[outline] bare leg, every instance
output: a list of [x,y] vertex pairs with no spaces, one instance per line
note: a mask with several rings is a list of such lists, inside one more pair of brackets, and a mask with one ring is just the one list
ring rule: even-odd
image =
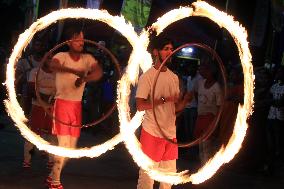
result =
[[[149,176],[144,170],[140,168],[139,172],[139,176],[138,180],[137,189],[151,189],[153,188],[154,180],[151,178]],[[159,162],[155,162],[154,167],[158,167],[159,166]]]
[[[64,165],[64,163],[66,159],[67,158],[55,155],[54,158],[54,165],[51,172],[50,176],[51,176],[53,181],[56,182],[60,182],[60,177],[62,169]],[[70,146],[70,136],[62,136],[58,135],[57,137],[59,146],[69,148]]]
[[[176,172],[176,160],[170,160],[168,161],[161,161],[159,167],[164,170],[170,172]],[[159,189],[170,189],[171,187],[171,185],[167,183],[162,183],[161,181]]]
[[[56,136],[51,134],[47,134],[46,137],[47,141],[51,143],[50,144],[54,145],[58,145],[58,142]],[[55,161],[54,158],[55,155],[49,153],[48,156],[48,161],[50,162],[54,162]]]

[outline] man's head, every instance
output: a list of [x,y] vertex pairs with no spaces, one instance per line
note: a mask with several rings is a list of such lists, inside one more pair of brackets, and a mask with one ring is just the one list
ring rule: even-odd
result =
[[70,51],[76,52],[79,53],[83,51],[84,43],[84,35],[81,29],[82,28],[73,27],[71,27],[67,29],[65,33],[65,39],[68,40],[73,40],[68,43],[68,44]]
[[199,68],[199,72],[202,77],[206,79],[215,79],[215,80],[217,79],[217,75],[218,71],[216,66],[209,56],[205,55],[201,58],[201,63]]
[[198,62],[196,61],[192,62],[190,62],[187,66],[186,68],[189,75],[191,76],[195,76],[197,72],[198,68]]
[[[152,49],[153,49],[153,56],[155,60],[155,61],[159,61],[159,63],[161,63],[173,52],[174,48],[174,43],[171,39],[167,38],[161,38],[163,39],[159,39],[155,41],[154,41]],[[167,62],[170,62],[171,60],[171,58],[169,58]]]
[[32,47],[31,45],[30,53],[37,56],[43,56],[45,52],[46,49],[44,43],[43,39],[39,38],[40,37],[35,37],[32,42]]

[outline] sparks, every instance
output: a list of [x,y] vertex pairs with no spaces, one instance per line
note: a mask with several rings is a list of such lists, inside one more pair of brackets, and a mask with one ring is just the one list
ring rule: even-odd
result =
[[25,123],[27,120],[16,98],[14,82],[15,78],[15,64],[21,56],[23,51],[32,39],[36,32],[40,31],[44,29],[56,21],[61,20],[68,18],[84,18],[101,21],[118,30],[121,34],[125,36],[132,46],[141,46],[138,42],[138,37],[130,23],[126,23],[125,19],[123,17],[115,16],[111,16],[107,11],[94,9],[85,9],[81,8],[77,9],[73,9],[62,9],[51,13],[41,18],[32,24],[25,32],[20,35],[18,40],[10,57],[7,67],[6,77],[7,79],[5,83],[7,88],[9,99],[5,100],[5,104],[8,112],[23,136],[32,143],[36,145],[38,149],[43,150],[56,155],[68,157],[72,158],[89,157],[97,157],[103,153],[113,148],[117,144],[123,140],[120,134],[116,135],[111,139],[102,144],[90,148],[74,149],[70,149],[51,145],[46,141],[39,136],[34,133],[29,129]]
[[[221,27],[227,29],[234,39],[239,51],[239,54],[244,74],[244,105],[239,105],[237,118],[234,127],[234,131],[227,146],[222,146],[220,150],[202,167],[195,173],[191,174],[186,170],[179,173],[169,172],[153,168],[153,161],[146,156],[140,148],[140,144],[134,133],[136,127],[141,124],[143,118],[144,112],[137,112],[135,115],[136,122],[130,119],[128,102],[129,101],[130,87],[133,76],[127,75],[130,73],[134,73],[138,68],[137,62],[132,64],[132,70],[129,70],[122,78],[119,83],[118,90],[118,105],[120,124],[120,131],[126,146],[136,163],[143,169],[155,180],[172,184],[179,184],[188,182],[192,182],[194,184],[199,184],[212,177],[223,164],[230,162],[240,149],[245,136],[248,125],[246,122],[247,117],[252,113],[253,101],[254,77],[250,51],[248,47],[247,36],[246,30],[230,16],[223,12],[218,10],[204,1],[198,1],[192,4],[195,9],[184,7],[170,11],[160,18],[152,25],[152,29],[156,30],[159,35],[167,26],[176,21],[191,16],[199,16],[209,18]],[[152,62],[153,61],[145,62],[141,61],[140,65],[144,72],[148,69]],[[150,34],[141,33],[145,36]],[[133,61],[131,58],[129,62]]]

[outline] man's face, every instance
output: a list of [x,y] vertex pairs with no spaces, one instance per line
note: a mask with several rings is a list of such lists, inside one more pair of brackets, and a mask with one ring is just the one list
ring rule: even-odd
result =
[[43,54],[45,49],[43,43],[40,41],[35,41],[32,45],[33,50],[34,54]]
[[77,52],[79,53],[83,51],[84,43],[84,36],[82,32],[79,33],[81,34],[73,35],[75,36],[71,39],[74,40],[69,43],[70,50],[75,51],[73,52]]
[[206,79],[208,79],[211,75],[210,67],[209,63],[202,63],[199,68],[199,72],[202,77]]
[[[172,53],[174,49],[172,44],[168,44],[166,45],[160,50],[159,51],[159,55],[162,62]],[[170,62],[171,60],[171,58],[169,58],[167,62]]]

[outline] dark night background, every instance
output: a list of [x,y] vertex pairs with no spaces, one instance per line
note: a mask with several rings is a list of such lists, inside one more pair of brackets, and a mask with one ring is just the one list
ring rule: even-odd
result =
[[[266,77],[261,77],[271,70],[263,72],[265,64],[279,66],[283,57],[284,43],[284,19],[283,17],[284,3],[273,9],[273,2],[284,2],[280,0],[208,0],[206,1],[220,10],[225,11],[227,6],[227,13],[231,15],[245,27],[248,33],[249,46],[253,57],[252,63],[256,73],[260,70],[260,74],[256,74],[257,83],[266,83]],[[256,106],[253,114],[249,120],[249,128],[241,150],[236,156],[224,169],[225,171],[204,184],[196,186],[189,185],[185,185],[184,188],[211,189],[219,188],[246,189],[271,189],[278,189],[283,188],[284,173],[284,166],[279,166],[279,172],[273,173],[262,170],[265,159],[265,153],[266,121],[268,110],[268,106]],[[190,42],[197,42],[206,44],[213,48],[216,43],[216,51],[222,59],[225,66],[232,66],[240,64],[237,50],[233,40],[226,30],[220,28],[208,18],[190,17],[176,22],[165,29],[164,33],[170,36],[176,40],[178,45]],[[1,52],[9,56],[17,40],[19,34],[25,31],[28,25],[25,25],[25,12],[29,8],[25,0],[0,0],[0,32],[1,36],[0,43]],[[125,38],[118,36],[114,29],[103,23],[85,20],[85,32],[88,39],[97,41],[101,40],[105,41],[108,47],[115,42],[125,45],[129,45]],[[150,26],[161,16],[170,10],[182,6],[186,6],[191,4],[194,0],[152,0],[151,12],[146,27]],[[1,165],[6,166],[5,170],[10,173],[0,172],[0,189],[7,188],[7,183],[12,182],[10,176],[15,174],[17,179],[30,178],[27,173],[21,173],[20,176],[7,168],[11,163],[5,164],[5,161],[21,161],[21,156],[14,159],[4,153],[3,157],[0,156]],[[128,178],[120,185],[120,180],[110,176],[105,178],[93,174],[94,171],[90,170],[85,177],[79,177],[87,183],[92,183],[92,178],[87,178],[90,175],[94,176],[100,188],[105,188],[100,180],[101,178],[106,184],[111,178],[115,184],[111,188],[127,188],[127,179],[137,182],[133,175]],[[119,15],[123,0],[104,0],[100,9],[106,9],[111,15]],[[58,1],[54,0],[41,0],[39,8],[39,18],[49,13],[58,7]],[[110,160],[115,155],[117,148],[109,155],[107,154],[102,157],[111,162],[108,166],[120,167],[121,175],[128,171],[131,174],[136,165],[116,165],[115,162]],[[55,25],[48,28],[47,37],[45,38],[47,47],[52,48],[56,43],[55,38],[56,34]],[[1,148],[1,145],[5,144],[6,140],[15,143],[11,140],[17,137],[17,143],[22,144],[22,139],[20,135],[16,137],[14,135],[7,139],[3,138],[0,142],[1,154],[6,150],[14,154],[11,149],[5,147]],[[68,7],[85,7],[86,0],[69,0]],[[65,179],[65,183],[71,183],[77,181],[70,167],[71,172]],[[79,160],[75,160],[79,166],[74,166],[74,173],[80,169],[90,169],[87,163],[80,168],[79,165]],[[130,156],[126,152],[123,157],[117,159],[133,163]],[[106,163],[100,158],[97,163],[96,160],[86,160],[100,164],[93,167],[99,167]],[[255,93],[256,96],[255,101],[260,100],[257,104],[261,104],[262,96]],[[5,133],[11,133],[0,129],[0,137],[7,137]],[[4,89],[1,85],[1,100],[6,97]],[[1,82],[4,82],[5,74],[2,68],[1,73]],[[26,181],[21,181],[30,187],[33,183]],[[85,187],[69,184],[69,187],[83,188]],[[41,171],[32,174],[41,178]],[[14,165],[13,169],[17,170],[20,165]],[[91,184],[84,188],[93,188]],[[103,167],[96,171],[100,171],[107,167]],[[133,189],[136,183],[131,183]],[[106,175],[113,171],[106,171]],[[176,188],[183,188],[182,184]],[[117,57],[124,60],[126,57]],[[263,38],[259,39],[260,34]],[[6,184],[1,185],[2,182]]]

